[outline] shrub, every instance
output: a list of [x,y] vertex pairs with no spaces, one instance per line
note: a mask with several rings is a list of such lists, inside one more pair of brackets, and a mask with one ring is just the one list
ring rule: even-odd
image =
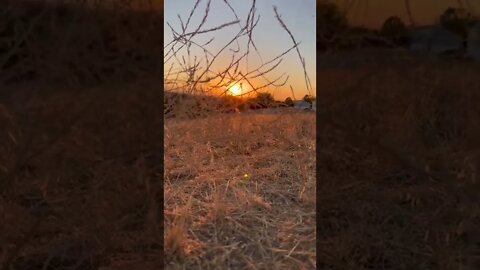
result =
[[287,106],[292,107],[294,106],[294,104],[293,100],[289,97],[287,97],[284,102]]

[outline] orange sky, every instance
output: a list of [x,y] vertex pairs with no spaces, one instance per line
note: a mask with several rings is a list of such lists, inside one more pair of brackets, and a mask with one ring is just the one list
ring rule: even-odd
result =
[[[273,5],[277,6],[283,20],[297,40],[301,42],[299,46],[302,55],[305,59],[307,71],[312,87],[311,95],[316,93],[316,33],[315,0],[261,0],[256,2],[256,14],[260,15],[260,19],[253,33],[253,38],[260,53],[261,59],[251,45],[248,60],[240,63],[239,69],[244,75],[260,66],[262,62],[266,62],[276,57],[293,45],[291,38],[281,26],[274,16]],[[302,99],[307,93],[302,65],[296,51],[292,50],[284,56],[281,64],[266,76],[268,80],[272,81],[283,74],[289,75],[289,79],[285,86],[264,88],[259,91],[271,92],[276,100],[283,100],[287,97]],[[164,40],[167,45],[172,39],[172,33],[166,22],[170,23],[177,31],[182,31],[177,14],[179,14],[185,22],[195,3],[195,0],[166,0],[164,8]],[[194,41],[200,44],[204,44],[212,38],[216,39],[207,46],[212,53],[220,51],[239,31],[240,25],[236,24],[221,30],[196,36]],[[236,19],[222,0],[211,1],[210,13],[203,29],[209,29]],[[232,52],[228,49],[237,50],[237,44],[233,43],[216,59],[214,64],[210,69],[217,72],[222,71],[231,62]],[[242,0],[230,0],[229,2],[236,11],[243,26],[251,5],[252,1]],[[197,12],[193,17],[187,32],[192,31],[200,24],[208,1],[201,1]],[[240,53],[236,53],[236,59],[247,50],[247,37],[243,37],[240,41]],[[269,83],[264,78],[258,77],[249,81],[256,87]],[[192,51],[197,50],[193,53],[200,59],[205,60],[204,51],[192,45]],[[173,61],[169,61],[164,67],[166,73]],[[247,82],[243,82],[246,91],[251,90]],[[291,95],[290,84],[295,92],[295,98]],[[267,65],[262,71],[269,69],[273,65]],[[183,56],[188,57],[183,49]],[[203,61],[202,68],[206,66]]]
[[[361,25],[378,28],[382,25],[386,18],[392,15],[398,16],[408,24],[409,23],[404,0],[331,0],[340,7],[345,7],[349,2],[352,7],[348,14],[348,18],[351,23],[355,25]],[[461,6],[472,13],[478,15],[480,11],[480,1],[476,0],[410,0],[411,10],[416,24],[418,25],[433,24],[439,15],[449,7],[459,7]]]

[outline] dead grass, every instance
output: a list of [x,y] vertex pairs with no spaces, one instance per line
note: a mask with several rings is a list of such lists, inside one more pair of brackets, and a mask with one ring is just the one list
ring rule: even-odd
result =
[[162,17],[151,11],[131,12],[128,1],[112,9],[96,8],[88,9],[81,5],[84,1],[70,1],[60,4],[49,1],[2,1],[0,36],[2,40],[0,47],[0,270],[15,269],[25,270],[48,269],[159,269],[163,260],[161,171],[162,116],[161,107],[162,94],[158,72],[162,48],[152,31],[158,33]]
[[[479,163],[478,147],[480,110],[478,106],[480,83],[474,71],[478,67],[472,63],[427,59],[407,60],[408,65],[365,65],[355,68],[318,70],[318,89],[322,89],[321,96],[318,142],[320,154],[317,161],[319,165],[317,223],[319,232],[317,256],[319,269],[478,269],[479,182],[477,174]],[[373,61],[376,55],[369,55]]]
[[[315,269],[315,118],[313,114],[285,112],[279,114],[265,113],[217,114],[222,110],[211,101],[192,97],[177,100],[166,93],[164,106],[166,119],[164,130],[165,167],[164,184],[164,244],[166,269]],[[250,9],[244,20],[239,20],[237,14],[228,1],[224,1],[227,14],[232,14],[232,20],[210,29],[200,30],[212,11],[208,0],[203,12],[196,1],[188,18],[182,20],[179,14],[181,29],[174,29],[170,22],[166,22],[174,36],[173,40],[165,46],[164,63],[167,68],[163,78],[168,89],[191,94],[206,91],[210,94],[227,94],[229,85],[243,81],[251,90],[241,94],[245,97],[270,86],[280,87],[287,83],[288,77],[267,78],[272,70],[277,68],[285,54],[295,48],[303,67],[307,92],[312,89],[305,67],[305,61],[298,48],[298,43],[274,7],[277,20],[282,28],[290,35],[293,45],[281,54],[245,72],[240,65],[253,50],[261,56],[251,36],[261,16],[256,13],[256,1],[252,1]],[[195,55],[189,48],[196,43],[192,39],[195,35],[218,31],[237,23],[242,28],[237,34],[235,29],[231,40],[213,54],[205,44],[200,46],[206,55]],[[202,22],[192,34],[186,29],[192,15],[196,10],[202,12]],[[218,57],[224,57],[226,52],[233,61],[215,71],[212,65]],[[238,48],[225,51],[235,41]],[[266,82],[252,81],[258,77]]]
[[[160,266],[162,259],[161,206],[160,159],[161,111],[159,107],[161,94],[153,82],[144,82],[132,84],[101,85],[97,88],[56,90],[38,85],[15,89],[0,104],[1,139],[0,150],[0,183],[1,187],[0,206],[0,269],[65,269],[70,266],[79,269],[124,269],[122,265],[134,264],[138,267],[145,264],[141,269],[155,269],[152,265]],[[38,90],[36,98],[23,100],[21,96],[32,97],[33,90]]]
[[164,187],[165,257],[167,269],[311,269],[315,267],[315,120],[313,113],[288,113],[279,114],[246,114],[220,115],[194,120],[165,120],[165,174]]

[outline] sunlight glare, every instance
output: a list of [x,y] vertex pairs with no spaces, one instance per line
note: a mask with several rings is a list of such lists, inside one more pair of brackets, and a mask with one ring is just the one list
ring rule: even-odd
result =
[[237,96],[242,94],[242,86],[240,84],[236,83],[234,84],[233,85],[229,87],[229,90],[232,95]]

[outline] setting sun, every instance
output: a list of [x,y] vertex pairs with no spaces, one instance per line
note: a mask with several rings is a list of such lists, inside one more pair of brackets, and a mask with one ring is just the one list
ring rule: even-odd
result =
[[229,92],[233,95],[237,96],[242,94],[242,85],[238,83],[236,83],[234,84],[228,88]]

